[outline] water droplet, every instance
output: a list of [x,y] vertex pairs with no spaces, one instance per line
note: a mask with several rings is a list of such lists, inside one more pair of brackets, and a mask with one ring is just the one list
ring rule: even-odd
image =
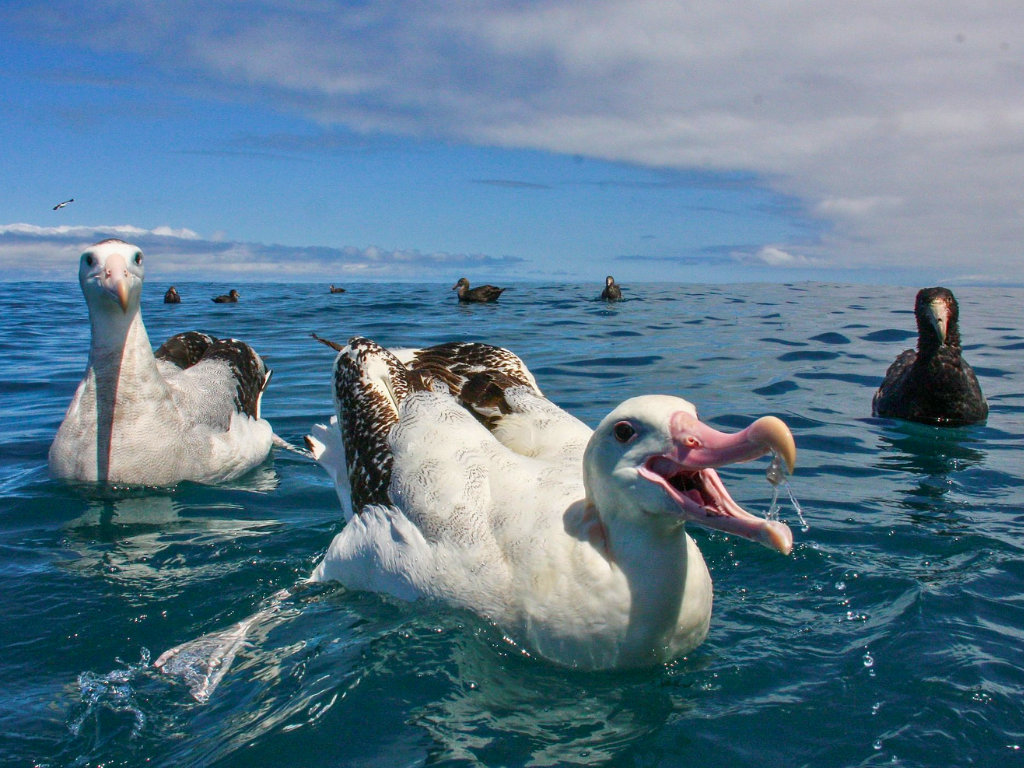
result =
[[785,471],[783,465],[781,456],[773,450],[772,452],[773,456],[772,460],[766,471],[766,476],[768,480],[773,486],[777,486],[785,481]]
[[870,653],[871,652],[866,652],[863,658],[863,663],[866,668],[871,668],[874,664],[874,659]]
[[871,712],[872,716],[877,715],[877,714],[882,705],[881,701],[876,703],[872,705]]
[[837,581],[834,586],[837,591],[841,591],[845,590],[846,586],[845,582],[843,581]]
[[877,751],[881,750],[883,746],[881,740],[876,740],[873,744],[873,748]]

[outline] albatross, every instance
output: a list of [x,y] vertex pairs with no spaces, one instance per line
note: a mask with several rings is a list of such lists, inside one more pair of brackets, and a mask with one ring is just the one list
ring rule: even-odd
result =
[[459,279],[452,289],[457,291],[458,301],[462,303],[484,303],[495,302],[506,289],[497,287],[490,285],[482,285],[474,288],[470,288],[470,284],[467,278],[464,277]]
[[238,303],[240,296],[239,292],[235,289],[231,289],[227,295],[220,295],[212,298],[213,303]]
[[622,297],[621,288],[615,281],[613,276],[610,275],[606,277],[605,286],[601,294],[600,299],[607,301],[619,301]]
[[359,336],[339,349],[334,368],[336,419],[314,428],[306,444],[334,481],[347,521],[312,574],[312,581],[338,581],[348,588],[383,592],[405,600],[436,599],[472,611],[494,623],[529,652],[562,666],[592,670],[632,668],[669,661],[699,646],[709,631],[713,586],[699,548],[685,530],[688,523],[744,537],[787,555],[793,547],[792,532],[784,523],[752,516],[733,500],[715,469],[776,452],[792,472],[797,454],[792,434],[781,420],[767,415],[736,434],[721,433],[701,422],[693,405],[682,398],[651,394],[628,399],[611,411],[594,431],[544,397],[524,363],[510,351],[481,344],[459,344],[393,353]]
[[79,281],[88,307],[92,333],[87,368],[49,452],[49,470],[58,479],[116,484],[169,486],[185,480],[212,484],[235,479],[267,459],[274,438],[271,425],[261,417],[261,399],[272,374],[250,346],[234,339],[220,339],[191,331],[171,337],[154,353],[142,319],[140,300],[144,279],[143,252],[133,244],[111,238],[89,247],[79,259]]
[[904,350],[890,366],[881,385],[873,398],[872,411],[875,416],[897,418],[940,426],[962,426],[984,421],[988,414],[988,406],[973,369],[962,356],[958,304],[952,292],[942,287],[920,289],[915,300],[915,312],[919,336],[916,350]]
[[[495,624],[530,653],[563,666],[597,671],[639,667],[671,660],[699,645],[708,634],[712,601],[712,582],[700,551],[686,531],[687,522],[745,537],[788,555],[794,542],[786,524],[749,515],[731,498],[715,468],[776,452],[792,472],[797,452],[790,430],[777,417],[763,417],[736,434],[723,434],[700,422],[693,406],[682,398],[654,395],[631,398],[617,407],[593,430],[545,398],[530,371],[513,352],[486,344],[455,342],[419,350],[387,350],[366,338],[354,338],[345,346],[314,337],[338,351],[333,376],[336,413],[328,425],[315,424],[305,444],[332,479],[347,522],[309,578],[300,583],[336,581],[351,589],[386,593],[405,600],[430,599],[471,610]],[[153,665],[183,680],[199,702],[208,701],[256,625],[266,628],[289,619],[284,607],[295,591],[286,589],[273,594],[261,610],[235,624],[166,650]]]

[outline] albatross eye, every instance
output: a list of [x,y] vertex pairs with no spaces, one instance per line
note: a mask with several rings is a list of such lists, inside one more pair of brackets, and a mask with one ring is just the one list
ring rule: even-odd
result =
[[143,260],[143,256],[141,252],[136,252],[134,258],[134,263],[137,265],[141,265],[141,264]]
[[86,253],[83,258],[87,266],[92,267],[95,263],[95,259],[92,253]]
[[627,443],[636,436],[636,430],[628,421],[622,421],[615,424],[612,431],[616,440],[621,443]]

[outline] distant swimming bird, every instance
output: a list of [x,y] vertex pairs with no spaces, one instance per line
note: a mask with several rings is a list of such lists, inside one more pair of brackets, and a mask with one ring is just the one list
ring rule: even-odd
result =
[[176,304],[181,303],[181,298],[174,286],[170,286],[165,294],[164,299],[164,304]]
[[317,425],[306,443],[334,481],[348,520],[311,576],[313,581],[337,580],[349,588],[384,592],[406,600],[437,599],[484,616],[532,653],[564,666],[587,669],[618,669],[663,663],[686,653],[705,640],[711,615],[712,583],[700,551],[684,529],[687,521],[750,539],[787,555],[792,549],[792,534],[785,524],[752,516],[733,501],[714,468],[778,452],[792,470],[797,455],[791,432],[778,418],[764,417],[737,434],[722,434],[699,421],[693,406],[681,398],[651,395],[633,398],[616,407],[594,431],[543,397],[527,367],[512,352],[483,344],[453,344],[422,350],[388,351],[368,339],[356,337],[339,350],[334,369],[336,417],[329,426]]
[[330,293],[335,294],[345,293],[347,290],[342,287],[336,287],[332,284],[330,287]]
[[53,210],[56,211],[74,202],[73,198],[62,202],[53,207]]
[[237,290],[231,289],[227,295],[220,295],[211,299],[215,303],[236,303],[239,301],[240,295]]
[[496,301],[506,289],[497,287],[490,285],[483,285],[471,289],[469,281],[463,277],[453,286],[452,290],[457,290],[459,301],[465,303],[486,303]]
[[987,419],[988,407],[975,374],[962,355],[958,319],[958,302],[947,288],[935,287],[920,290],[916,296],[915,311],[919,336],[916,350],[907,350],[900,354],[889,368],[882,384],[873,398],[872,411],[875,416],[898,418],[941,426],[956,426],[976,423]]
[[87,303],[92,332],[88,366],[49,452],[49,468],[54,477],[66,480],[131,485],[167,486],[185,480],[212,484],[237,478],[262,462],[270,452],[274,433],[269,423],[260,417],[260,401],[272,374],[251,347],[235,339],[219,339],[192,331],[171,337],[154,354],[141,315],[140,300],[144,278],[143,253],[135,246],[114,238],[93,245],[82,254],[78,278]]
[[600,298],[606,301],[616,301],[622,299],[621,289],[619,285],[615,283],[613,276],[608,275],[606,279],[605,287],[602,292]]

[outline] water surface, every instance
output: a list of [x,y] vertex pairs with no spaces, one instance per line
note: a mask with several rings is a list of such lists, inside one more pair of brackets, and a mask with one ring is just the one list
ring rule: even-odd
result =
[[[612,306],[593,301],[601,285],[515,286],[496,305],[459,306],[445,285],[353,285],[339,296],[318,285],[244,286],[237,306],[210,303],[225,286],[183,285],[181,306],[159,303],[166,285],[147,284],[143,310],[153,344],[181,330],[199,329],[252,342],[276,371],[263,408],[278,433],[294,443],[331,413],[331,351],[307,338],[310,331],[341,341],[360,333],[389,346],[421,346],[460,338],[508,346],[527,361],[548,397],[593,425],[620,400],[642,393],[678,394],[696,403],[702,418],[722,429],[737,429],[770,412],[791,425],[800,453],[793,486],[810,524],[788,559],[752,543],[692,529],[715,581],[715,607],[709,640],[685,659],[640,673],[570,673],[524,655],[495,629],[473,615],[321,585],[290,598],[278,620],[262,623],[208,704],[195,703],[185,686],[152,671],[145,661],[170,647],[245,618],[309,573],[343,523],[326,473],[300,456],[282,452],[232,487],[105,492],[53,482],[46,474],[46,452],[84,368],[90,328],[79,288],[69,284],[0,284],[0,648],[0,764],[59,766],[234,766],[595,765],[682,766],[1022,765],[1024,741],[1024,538],[1024,290],[959,289],[963,339],[992,409],[987,425],[948,430],[870,418],[870,398],[894,356],[913,343],[913,290],[839,285],[624,286],[628,300]],[[762,513],[771,499],[763,461],[722,471],[736,500]]]

